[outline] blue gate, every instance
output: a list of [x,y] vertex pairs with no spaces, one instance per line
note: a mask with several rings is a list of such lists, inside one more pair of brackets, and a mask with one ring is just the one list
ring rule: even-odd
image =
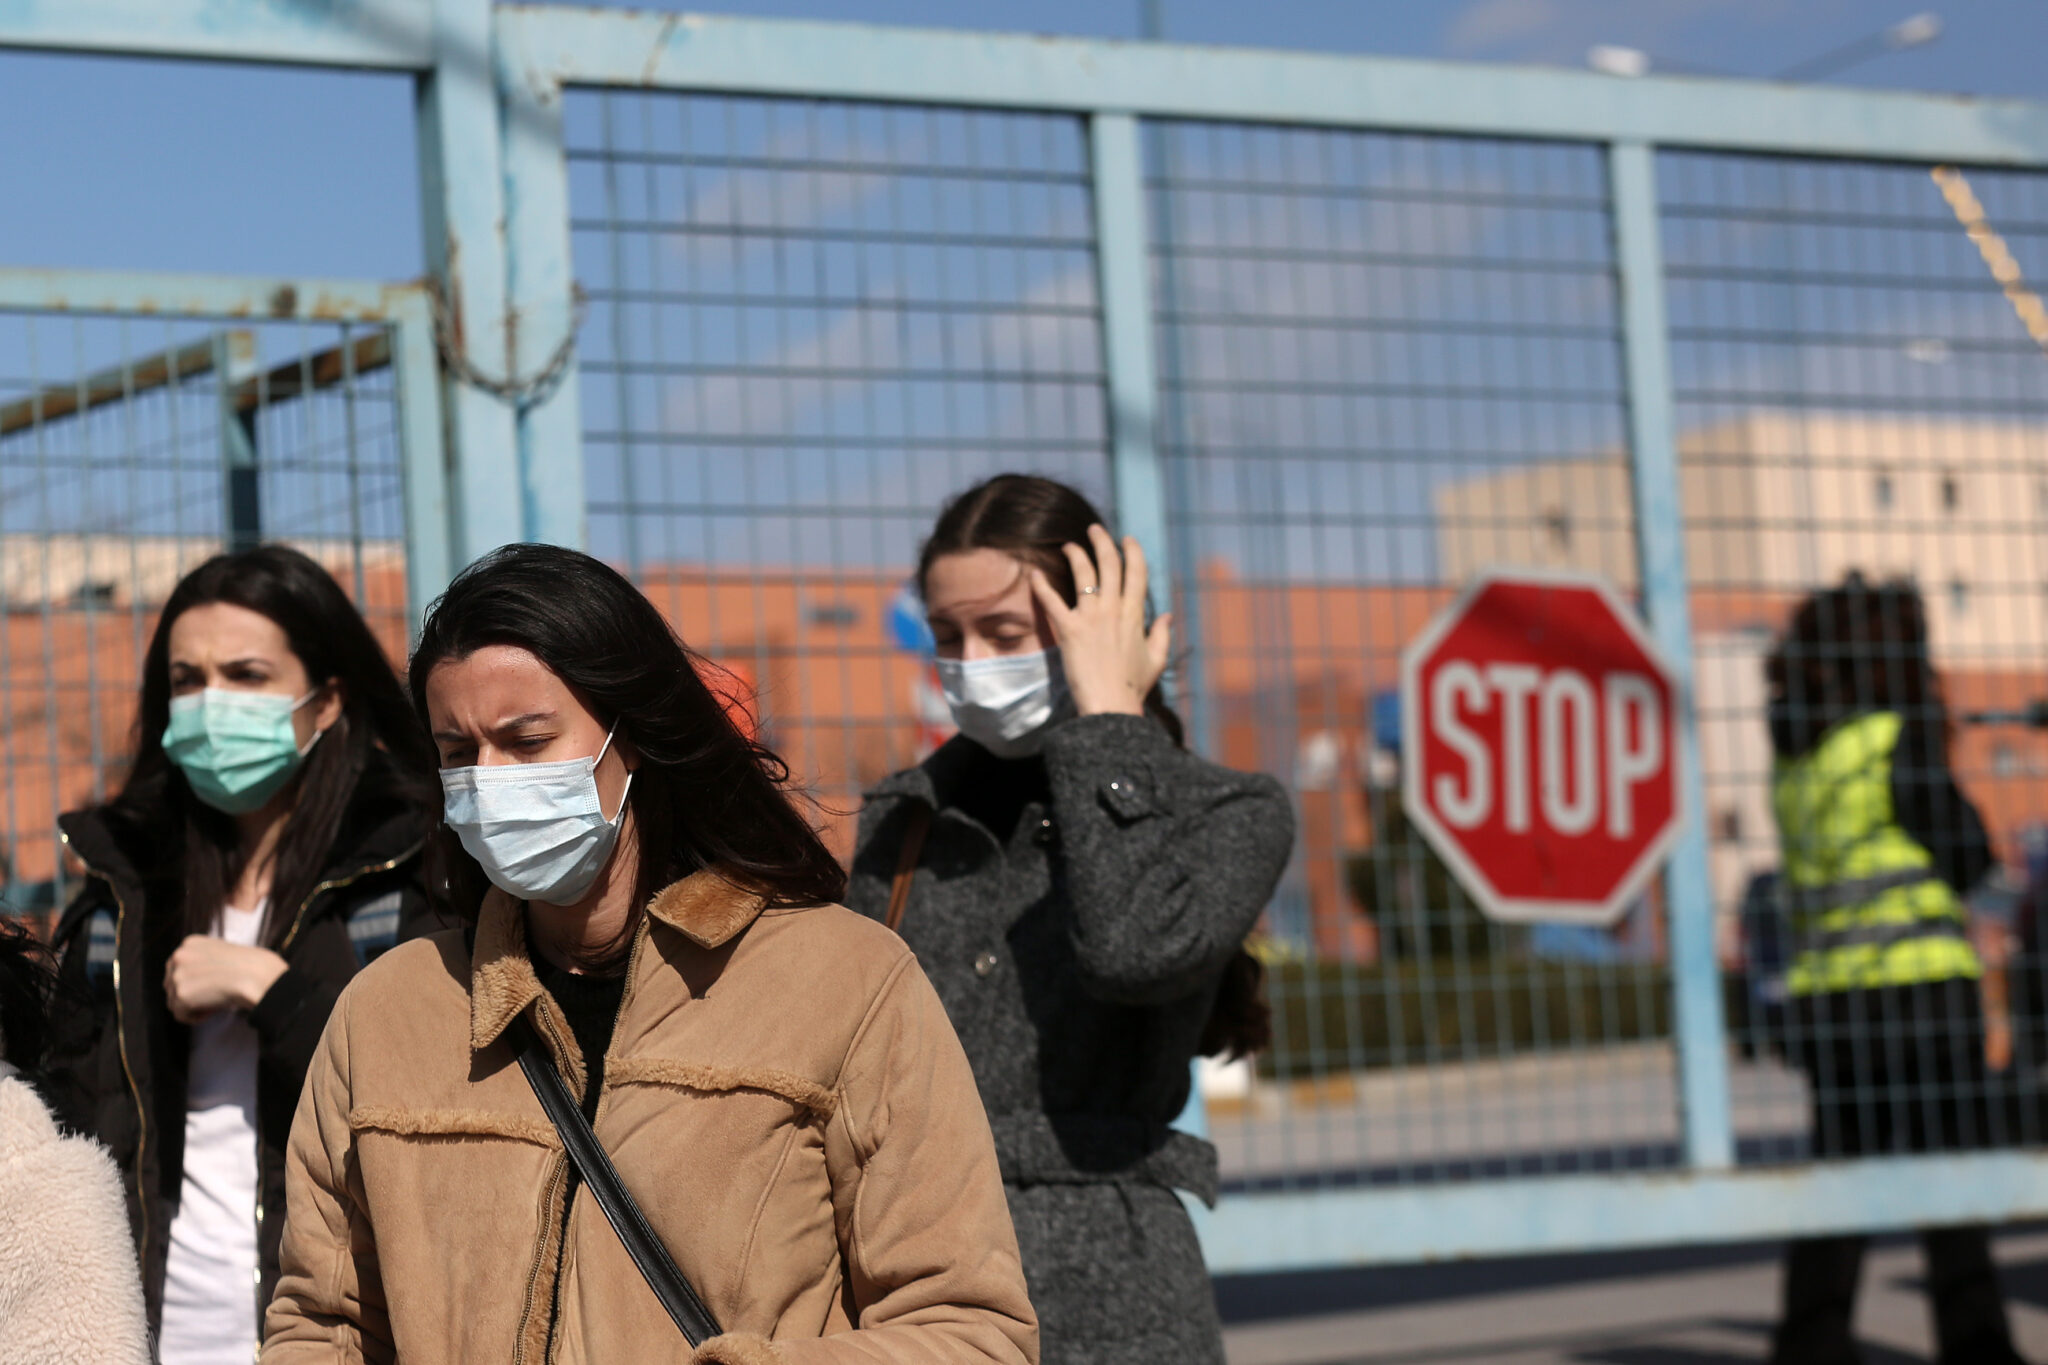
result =
[[[1783,86],[444,0],[72,1],[60,10],[0,0],[0,44],[400,70],[417,76],[448,453],[446,519],[414,530],[456,563],[520,538],[583,545],[627,568],[698,643],[758,691],[761,723],[831,809],[916,753],[936,720],[902,586],[918,538],[946,493],[996,469],[1036,469],[1079,483],[1144,541],[1185,628],[1177,680],[1197,744],[1228,762],[1275,771],[1298,793],[1302,845],[1262,929],[1278,1037],[1257,1067],[1204,1075],[1228,1193],[1201,1227],[1214,1269],[1236,1271],[1871,1229],[2048,1214],[2048,1174],[2026,1114],[2011,1146],[1981,1155],[1811,1162],[1803,1082],[1761,1045],[1737,930],[1744,893],[1772,861],[1760,656],[1794,601],[1851,570],[1919,573],[1958,706],[2011,711],[2048,665],[2048,318],[2030,284],[2048,268],[2048,106]],[[1689,819],[1662,885],[1614,935],[1536,932],[1483,921],[1406,825],[1390,701],[1401,648],[1474,571],[1497,562],[1598,572],[1631,594],[1690,686],[1683,740]],[[2011,851],[2048,804],[2048,753],[2028,731],[1979,726],[1961,744],[1961,773]]]

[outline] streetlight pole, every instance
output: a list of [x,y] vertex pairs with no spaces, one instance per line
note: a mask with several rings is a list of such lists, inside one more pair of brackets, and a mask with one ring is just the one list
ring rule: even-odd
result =
[[1808,80],[1835,73],[1889,52],[1901,51],[1930,44],[1942,35],[1944,24],[1937,13],[1922,12],[1865,37],[1784,69],[1774,75],[1777,80]]
[[[1944,21],[1935,12],[1922,12],[1868,35],[1774,73],[1769,79],[1785,81],[1806,81],[1834,74],[1879,56],[1928,45],[1943,35]],[[1586,51],[1586,66],[1605,74],[1623,77],[1640,77],[1653,68],[1684,74],[1728,75],[1732,73],[1652,56],[1642,49],[1600,43]],[[1143,0],[1149,7],[1161,0]]]

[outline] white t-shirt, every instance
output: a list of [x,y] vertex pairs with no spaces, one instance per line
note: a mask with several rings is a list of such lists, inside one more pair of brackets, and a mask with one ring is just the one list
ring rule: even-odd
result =
[[[161,1365],[250,1365],[259,1347],[258,1165],[256,1121],[257,1034],[241,1012],[224,1008],[192,1028],[181,1198],[171,1225],[159,1351]],[[258,941],[264,906],[251,911],[225,908],[217,935],[232,943],[253,947]]]

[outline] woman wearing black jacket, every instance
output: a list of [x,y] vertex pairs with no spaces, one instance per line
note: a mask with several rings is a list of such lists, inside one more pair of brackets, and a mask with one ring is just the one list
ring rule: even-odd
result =
[[1256,1050],[1267,1034],[1257,963],[1241,950],[1289,857],[1294,829],[1287,794],[1271,777],[1228,770],[1189,754],[1157,685],[1168,658],[1170,618],[1146,624],[1146,564],[1134,540],[1116,544],[1082,495],[1050,480],[1007,475],[970,489],[944,511],[921,555],[919,575],[944,689],[961,733],[921,765],[893,776],[867,795],[848,894],[851,908],[895,922],[939,993],[967,1051],[994,1133],[1047,1365],[1222,1361],[1221,1332],[1198,1244],[1176,1189],[1213,1201],[1218,1181],[1214,1147],[1170,1126],[1187,1101],[1195,1055]]
[[435,795],[433,756],[381,647],[335,581],[307,556],[277,545],[213,558],[182,579],[166,603],[143,663],[134,764],[118,797],[60,820],[64,841],[87,875],[54,936],[64,978],[95,1002],[88,1026],[62,1046],[49,1067],[52,1093],[66,1119],[107,1146],[122,1170],[150,1322],[164,1364],[251,1358],[277,1268],[286,1139],[311,1057],[341,987],[378,952],[430,921],[418,857]]

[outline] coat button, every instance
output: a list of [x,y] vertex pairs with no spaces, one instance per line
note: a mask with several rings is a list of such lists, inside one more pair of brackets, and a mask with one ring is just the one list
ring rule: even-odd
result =
[[986,978],[992,974],[998,965],[998,960],[995,954],[991,952],[985,952],[974,958],[973,969],[978,977]]

